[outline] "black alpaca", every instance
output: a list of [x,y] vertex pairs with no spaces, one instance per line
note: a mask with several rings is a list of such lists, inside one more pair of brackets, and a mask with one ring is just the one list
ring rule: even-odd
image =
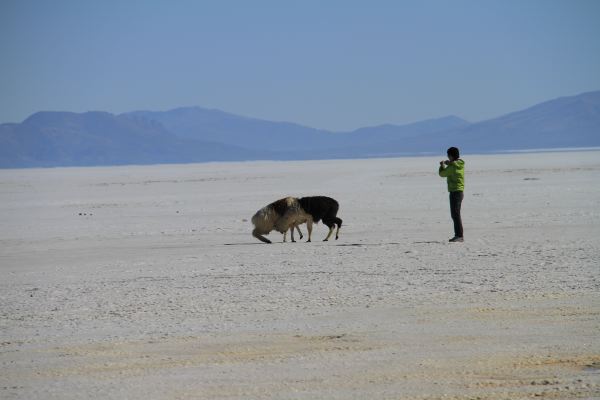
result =
[[337,224],[336,241],[339,237],[339,230],[342,225],[342,220],[336,216],[339,209],[339,204],[335,199],[323,196],[311,196],[309,197],[303,197],[298,200],[304,211],[313,218],[307,221],[308,237],[308,242],[311,242],[312,222],[317,223],[323,219],[323,223],[329,227],[329,232],[324,241],[327,241],[330,237]]

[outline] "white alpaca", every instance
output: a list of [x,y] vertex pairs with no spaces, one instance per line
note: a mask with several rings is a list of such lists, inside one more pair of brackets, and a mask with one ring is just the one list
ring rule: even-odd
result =
[[268,243],[272,242],[263,236],[269,234],[271,231],[276,230],[284,235],[283,241],[286,242],[288,228],[291,232],[291,240],[295,243],[294,234],[294,228],[298,229],[301,240],[303,236],[298,226],[302,223],[307,222],[309,217],[304,211],[300,205],[297,198],[293,197],[287,197],[276,201],[262,208],[256,212],[251,221],[254,226],[252,235],[263,242]]

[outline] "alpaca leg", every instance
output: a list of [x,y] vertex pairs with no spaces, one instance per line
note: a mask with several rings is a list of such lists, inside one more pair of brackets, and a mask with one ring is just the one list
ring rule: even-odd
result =
[[329,231],[327,236],[326,237],[323,241],[328,241],[333,232],[333,231],[335,227],[335,225],[333,224],[329,226],[327,227],[329,227]]
[[304,238],[303,237],[303,235],[299,227],[300,226],[296,226],[296,228],[298,232],[300,239]]
[[332,234],[335,227],[335,221],[329,217],[325,217],[323,220],[324,224],[329,228],[329,231],[326,237],[323,241],[328,241]]
[[308,238],[307,242],[311,242],[312,232],[313,223],[312,220],[308,220],[307,223]]
[[336,236],[336,240],[338,240],[339,236],[339,231],[342,225],[342,221],[341,219],[336,217],[336,221],[335,221],[337,225]]
[[[283,242],[285,243],[287,240],[287,230],[283,232]],[[293,238],[292,236],[292,240],[293,242]]]
[[294,236],[294,226],[293,224],[290,228],[291,242],[296,242]]

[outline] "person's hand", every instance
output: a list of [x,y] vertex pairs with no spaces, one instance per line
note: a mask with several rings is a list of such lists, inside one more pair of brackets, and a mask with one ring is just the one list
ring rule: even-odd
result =
[[445,162],[446,161],[440,161],[440,166],[444,166]]

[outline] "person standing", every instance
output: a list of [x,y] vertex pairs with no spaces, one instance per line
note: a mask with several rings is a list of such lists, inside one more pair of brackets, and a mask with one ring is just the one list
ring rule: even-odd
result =
[[439,176],[447,179],[447,184],[449,195],[451,216],[454,226],[454,237],[449,240],[449,242],[464,242],[461,214],[461,207],[464,196],[464,161],[460,158],[459,149],[455,147],[450,147],[447,151],[448,160],[440,161],[439,172]]

